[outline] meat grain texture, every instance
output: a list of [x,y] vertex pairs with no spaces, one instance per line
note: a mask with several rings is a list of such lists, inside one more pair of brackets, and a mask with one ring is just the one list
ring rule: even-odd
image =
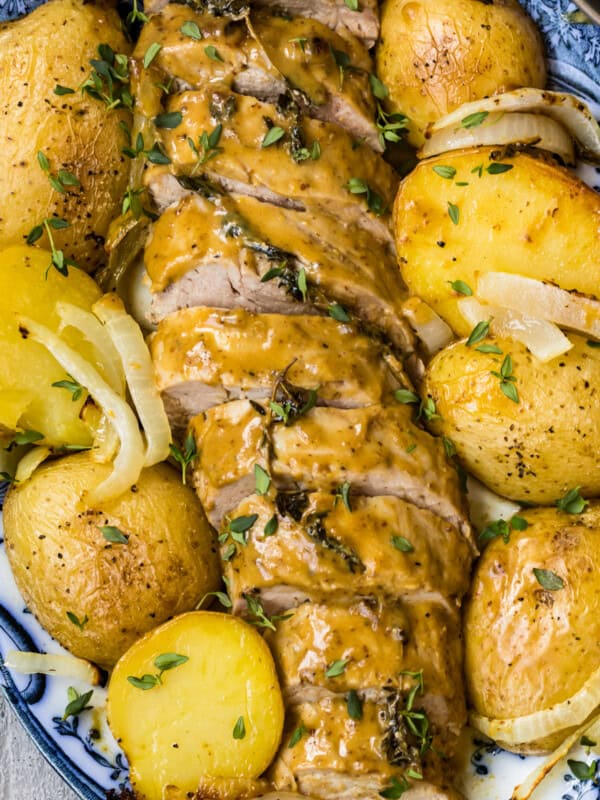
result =
[[[160,1],[149,5],[152,16],[136,52],[137,110],[171,162],[146,170],[145,182],[161,215],[152,226],[144,257],[152,288],[151,319],[158,327],[150,343],[158,378],[175,433],[191,432],[198,450],[192,479],[211,523],[219,530],[223,571],[235,613],[255,622],[262,615],[274,620],[264,633],[275,657],[286,702],[286,726],[280,751],[267,774],[274,788],[332,800],[373,800],[401,786],[407,799],[456,797],[446,765],[466,719],[459,614],[474,551],[457,476],[442,447],[394,397],[396,388],[412,388],[404,367],[415,352],[412,336],[401,315],[407,292],[396,268],[389,213],[399,180],[381,156],[368,77],[373,68],[368,50],[378,35],[377,4],[363,1],[356,12],[339,0],[263,2],[249,14],[217,16]],[[164,45],[149,69],[141,67],[146,48],[154,40]],[[184,23],[195,23],[204,39],[181,33]],[[153,86],[172,80],[173,91],[162,98]]]

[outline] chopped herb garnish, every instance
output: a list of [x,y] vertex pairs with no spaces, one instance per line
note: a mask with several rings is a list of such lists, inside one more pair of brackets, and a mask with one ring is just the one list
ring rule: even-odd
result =
[[414,547],[409,540],[402,536],[391,536],[391,542],[394,548],[400,551],[406,553],[414,552]]
[[308,290],[307,285],[307,281],[305,269],[301,267],[298,272],[297,277],[297,287],[301,294],[303,302],[307,302],[307,294]]
[[338,303],[334,303],[328,307],[329,316],[338,321],[344,323],[350,322],[350,318],[348,314],[344,308]]
[[406,453],[410,454],[410,453],[414,452],[417,448],[417,444],[415,443],[411,443],[406,449]]
[[268,147],[274,144],[280,140],[285,134],[285,130],[278,126],[271,126],[265,135],[261,143],[261,147],[264,148]]
[[84,392],[84,387],[76,381],[69,375],[68,379],[55,382],[51,384],[52,387],[65,389],[71,393],[72,401],[75,402],[81,398]]
[[371,89],[373,94],[376,98],[381,100],[386,98],[389,94],[389,90],[376,75],[370,73],[369,78]]
[[44,439],[44,435],[38,431],[26,429],[28,430],[16,432],[12,438],[11,443],[7,449],[11,449],[11,445],[24,445],[31,444]]
[[489,354],[493,354],[502,355],[503,351],[495,344],[482,344],[475,348],[478,352]]
[[344,0],[345,4],[350,10],[355,11],[359,11],[359,7],[358,0]]
[[75,93],[75,90],[71,88],[63,86],[57,83],[54,89],[54,93],[59,96],[62,96]]
[[454,225],[458,225],[460,220],[460,209],[452,202],[448,201],[447,207],[449,216],[451,220]]
[[214,61],[223,63],[223,59],[217,50],[213,45],[209,45],[204,48],[204,51],[209,58]]
[[491,175],[495,175],[504,173],[513,169],[513,164],[508,164],[496,162],[492,162],[485,170]]
[[296,38],[289,39],[288,42],[294,44],[298,44],[303,52],[305,52],[305,48],[307,41],[308,43],[308,38],[306,37],[294,37]]
[[430,421],[441,418],[437,411],[433,398],[427,396],[420,404],[417,419],[423,418],[428,421]]
[[70,622],[80,629],[80,631],[83,631],[85,626],[89,620],[88,616],[86,615],[80,620],[77,615],[70,611],[66,611],[66,615]]
[[203,37],[199,27],[196,22],[189,20],[184,23],[180,28],[180,32],[189,37],[195,40],[201,40]]
[[80,695],[73,687],[69,687],[67,691],[67,696],[69,701],[65,709],[62,719],[63,721],[72,716],[77,716],[89,708],[88,704],[93,695],[93,689]]
[[419,403],[420,399],[417,394],[410,390],[404,389],[399,389],[394,391],[394,398],[399,402],[403,404],[408,404]]
[[490,541],[501,536],[505,544],[509,543],[512,530],[522,531],[528,528],[528,521],[519,516],[514,516],[508,521],[499,519],[489,523],[478,536],[478,542],[485,543]]
[[339,498],[341,498],[346,509],[350,512],[352,512],[350,498],[351,486],[349,482],[345,481],[341,486],[336,489],[335,495],[334,506],[336,505]]
[[292,613],[281,615],[274,615],[270,617],[267,616],[259,599],[249,594],[243,594],[249,613],[255,618],[247,620],[252,624],[261,627],[276,631],[275,622],[286,620],[292,617]]
[[345,673],[346,668],[350,660],[351,659],[340,659],[333,662],[328,668],[325,673],[326,678],[333,678],[338,677]]
[[305,734],[308,732],[305,726],[301,723],[293,732],[291,736],[288,744],[288,748],[292,748],[296,746]]
[[466,342],[466,346],[470,347],[480,342],[488,336],[490,324],[491,320],[487,320],[483,321],[480,321],[473,329]]
[[222,124],[218,124],[209,134],[206,130],[198,137],[198,144],[196,145],[191,137],[187,137],[187,143],[197,160],[196,168],[197,167],[211,160],[224,151],[219,145],[223,127]]
[[119,544],[127,544],[129,540],[129,536],[125,534],[117,527],[109,525],[98,526],[103,535],[104,539],[109,542]]
[[573,774],[578,780],[585,781],[591,781],[595,779],[599,763],[599,759],[590,764],[580,761],[568,759],[567,762],[570,769]]
[[162,683],[162,676],[164,672],[182,665],[188,661],[190,657],[174,653],[163,653],[155,658],[153,663],[159,673],[154,674],[145,674],[141,677],[129,676],[127,678],[128,682],[136,688],[146,691]]
[[264,526],[264,536],[267,537],[274,535],[277,531],[278,527],[278,520],[277,515],[273,515]]
[[455,177],[456,173],[456,168],[449,166],[437,165],[433,167],[433,171],[439,176],[445,179],[451,180]]
[[148,69],[152,62],[156,57],[162,48],[161,44],[157,42],[153,42],[147,49],[144,55],[143,62],[144,69]]
[[347,711],[350,718],[357,721],[361,720],[363,716],[362,702],[355,690],[350,690],[346,698]]
[[402,114],[398,113],[387,114],[379,102],[377,105],[377,111],[376,126],[378,130],[378,138],[381,146],[384,150],[387,142],[396,143],[402,141],[402,136],[408,129],[408,118]]
[[411,788],[409,783],[403,777],[399,779],[394,776],[390,780],[390,785],[379,792],[379,795],[387,800],[399,800],[403,794]]
[[518,392],[515,385],[516,379],[513,374],[513,364],[511,354],[507,354],[503,361],[499,372],[494,370],[490,371],[492,375],[500,380],[500,389],[509,399],[516,403],[519,403],[519,399]]
[[179,111],[172,112],[168,112],[162,113],[154,117],[154,123],[157,128],[162,129],[173,129],[179,126],[183,119],[183,114]]
[[185,486],[187,475],[187,467],[197,458],[197,452],[196,443],[193,435],[190,431],[187,435],[183,445],[183,450],[173,443],[169,445],[170,452],[173,459],[180,465],[182,482]]
[[334,49],[330,43],[329,50],[334,61],[339,70],[340,80],[340,90],[342,89],[344,80],[345,72],[348,70],[352,69],[350,58],[348,54],[345,51]]
[[244,717],[240,716],[237,720],[234,726],[233,731],[233,739],[240,740],[245,738],[246,732]]
[[580,495],[579,491],[580,487],[579,486],[568,491],[563,497],[556,501],[556,505],[558,509],[564,512],[575,515],[583,512],[588,504],[588,502]]
[[449,283],[453,291],[461,295],[468,296],[472,296],[473,292],[471,288],[465,281],[461,280],[449,281]]
[[232,534],[232,538],[239,543],[245,545],[246,543],[245,537],[240,538],[235,536],[235,534],[244,534],[252,528],[258,518],[258,514],[253,514],[249,515],[243,515],[229,521],[228,526],[228,531]]
[[468,129],[472,128],[477,127],[482,124],[489,115],[489,112],[485,111],[476,112],[469,115],[462,119],[461,123],[462,127]]
[[588,735],[583,735],[580,740],[580,745],[584,747],[595,747],[598,743],[587,736]]
[[62,230],[70,227],[69,222],[58,217],[51,217],[43,220],[41,224],[37,225],[31,230],[26,238],[27,244],[31,245],[38,241],[45,231],[51,248],[51,260],[46,271],[46,277],[50,268],[54,267],[62,275],[66,277],[68,274],[68,266],[78,267],[75,261],[65,256],[64,252],[56,248],[53,235],[51,230]]
[[442,440],[446,455],[448,459],[453,458],[456,454],[456,448],[453,441],[447,436],[442,436]]
[[271,480],[269,474],[265,471],[263,467],[258,464],[254,464],[255,486],[255,491],[257,495],[265,495],[268,491],[271,484]]
[[89,76],[80,86],[82,92],[103,103],[108,111],[121,106],[132,110],[133,102],[129,87],[128,55],[120,53],[115,53],[108,44],[100,44],[97,49],[99,58],[90,60],[92,70]]
[[209,597],[214,596],[224,608],[232,608],[233,604],[228,594],[224,592],[218,591],[211,592],[206,592],[196,606],[196,609],[200,609],[204,605],[204,601]]
[[360,195],[364,194],[369,210],[373,212],[377,217],[383,214],[385,210],[382,198],[371,189],[365,181],[359,178],[354,177],[349,180],[345,187],[350,193]]
[[132,26],[136,23],[144,23],[148,22],[148,16],[138,9],[138,0],[133,0],[132,9],[128,14],[126,18],[126,22],[128,26]]
[[78,187],[81,185],[79,180],[74,174],[63,168],[59,169],[56,176],[51,173],[49,162],[43,151],[38,151],[37,156],[39,165],[43,172],[45,172],[53,189],[61,194],[66,194],[68,187]]
[[562,578],[551,570],[533,568],[534,575],[537,581],[545,590],[552,591],[556,591],[562,589],[564,586],[564,582]]

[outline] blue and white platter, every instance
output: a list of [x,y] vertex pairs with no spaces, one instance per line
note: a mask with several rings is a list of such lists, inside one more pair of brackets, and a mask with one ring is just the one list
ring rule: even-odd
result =
[[[62,721],[70,679],[40,675],[22,676],[4,666],[4,658],[10,649],[62,653],[61,648],[40,626],[27,609],[14,583],[4,550],[0,515],[0,686],[19,719],[47,760],[83,800],[105,800],[111,789],[117,797],[128,785],[127,761],[107,729],[106,721],[98,710],[87,711],[78,717]],[[574,5],[567,0],[522,0],[541,30],[545,40],[551,78],[551,88],[575,94],[587,101],[596,117],[600,119],[600,26],[573,22]],[[469,800],[509,800],[514,790],[541,760],[508,754],[476,733],[467,730],[456,766],[456,784]],[[600,753],[588,753],[579,747],[570,754],[570,758],[591,762],[596,760],[596,779],[580,780],[571,773],[565,759],[561,761],[531,800],[600,800]],[[0,0],[0,22],[28,13],[43,0]],[[600,192],[600,170],[587,168],[580,174]],[[102,699],[103,689],[95,688],[96,702]],[[5,487],[0,486],[0,505]],[[74,685],[81,692],[88,687]]]

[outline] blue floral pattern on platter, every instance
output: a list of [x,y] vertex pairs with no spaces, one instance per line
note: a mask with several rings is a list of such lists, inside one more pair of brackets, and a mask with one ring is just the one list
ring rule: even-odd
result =
[[[103,714],[96,709],[65,721],[62,716],[67,700],[67,687],[72,684],[81,692],[87,688],[65,678],[17,675],[5,667],[3,658],[10,649],[35,650],[43,652],[62,652],[60,648],[41,627],[25,607],[13,580],[5,553],[0,523],[0,686],[23,724],[43,754],[83,800],[104,800],[109,789],[117,793],[128,786],[126,761],[109,731]],[[576,94],[589,102],[596,116],[600,116],[600,27],[569,22],[569,15],[576,7],[567,0],[522,0],[543,33],[548,56],[551,87]],[[540,760],[509,754],[472,731],[465,731],[456,765],[458,786],[469,800],[508,800],[514,789],[535,767]],[[600,761],[597,767],[595,780],[582,781],[570,772],[562,760],[549,776],[542,791],[535,794],[541,800],[600,800]],[[0,21],[19,17],[40,5],[43,0],[0,0]],[[600,191],[600,171],[587,167],[580,174]],[[591,756],[579,747],[570,757],[590,762]],[[94,688],[96,700],[102,700],[104,689]],[[0,505],[5,488],[0,483]]]

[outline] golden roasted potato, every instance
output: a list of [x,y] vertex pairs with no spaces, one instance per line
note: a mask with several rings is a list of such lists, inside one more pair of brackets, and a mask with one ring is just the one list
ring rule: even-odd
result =
[[[256,789],[248,795],[245,789],[268,767],[278,748],[283,728],[284,708],[273,659],[267,645],[255,628],[236,617],[219,613],[198,611],[179,616],[147,634],[127,651],[115,667],[109,685],[107,714],[110,727],[126,754],[130,765],[130,779],[136,795],[145,800],[162,800],[166,796],[190,796],[201,787],[200,797],[256,797]],[[174,785],[176,790],[164,790]]]
[[[57,332],[60,322],[56,309],[57,302],[63,301],[89,311],[102,293],[91,278],[79,270],[71,269],[66,277],[49,267],[51,257],[49,252],[19,245],[0,252],[0,346],[2,353],[0,360],[0,440],[10,440],[15,429],[29,430],[44,434],[44,443],[52,446],[73,445],[87,446],[91,444],[92,434],[89,427],[80,417],[87,397],[85,390],[78,393],[53,384],[68,380],[65,371],[43,346],[25,338],[19,330],[18,315],[23,314]],[[63,335],[66,342],[94,362],[94,350],[73,328],[67,328]]]
[[381,35],[377,49],[377,72],[389,91],[388,105],[390,110],[404,113],[411,122],[411,139],[416,146],[421,144],[426,126],[466,102],[522,87],[545,87],[546,72],[541,38],[534,24],[517,0],[496,0],[492,3],[475,0],[385,0],[382,8]]
[[[521,344],[513,340],[490,337],[470,348],[464,341],[454,343],[436,355],[427,368],[424,390],[433,400],[440,418],[432,421],[432,429],[452,440],[459,458],[464,467],[493,491],[509,498],[543,504],[552,504],[577,485],[584,496],[600,495],[600,433],[597,422],[600,417],[600,350],[589,345],[583,337],[570,333],[573,349],[547,363],[540,362]],[[518,403],[506,395],[497,376],[507,355],[512,361],[512,375]],[[477,349],[483,344],[496,346],[503,354],[483,352]]]
[[[512,532],[508,543],[497,537],[485,550],[478,564],[465,618],[466,674],[471,704],[477,713],[494,720],[520,718],[545,709],[572,698],[600,666],[600,585],[597,578],[600,565],[600,505],[596,503],[580,514],[570,514],[554,509],[531,509],[520,514],[528,523],[526,530]],[[498,740],[519,752],[539,752],[554,749],[573,726],[573,721],[549,736],[524,742]],[[579,723],[595,708],[591,703]],[[527,729],[521,724],[521,733]]]
[[[553,283],[564,289],[600,296],[600,283],[597,266],[600,261],[600,196],[569,171],[540,156],[517,151],[509,155],[488,147],[452,152],[423,162],[402,182],[394,205],[394,223],[400,270],[410,290],[431,306],[460,335],[468,335],[471,328],[456,306],[460,295],[452,289],[451,282],[462,279],[475,291],[478,275],[492,271],[509,272]],[[510,169],[494,174],[500,163]],[[444,177],[435,171],[444,166]]]
[[[129,47],[120,29],[117,13],[104,6],[83,3],[79,0],[51,0],[21,20],[0,24],[0,75],[2,79],[2,98],[0,102],[0,140],[3,144],[0,154],[0,248],[23,241],[30,231],[45,219],[55,215],[70,222],[70,227],[52,232],[57,247],[88,272],[104,261],[103,244],[111,219],[119,213],[120,202],[127,185],[129,166],[120,150],[126,142],[118,123],[128,120],[129,113],[121,107],[108,111],[104,102],[78,90],[91,71],[90,59],[98,59],[97,45],[107,44],[117,53],[128,53]],[[76,177],[79,186],[66,176],[62,193],[51,186],[49,177],[61,178],[61,169]],[[43,153],[49,163],[47,173],[40,166],[38,152]],[[56,86],[72,89],[73,93],[55,94]],[[48,246],[47,235],[42,242]]]
[[10,489],[3,508],[6,546],[15,579],[27,605],[46,630],[73,654],[110,668],[128,647],[144,633],[174,615],[194,608],[204,594],[218,588],[220,572],[213,534],[193,490],[183,485],[177,473],[164,463],[144,470],[132,490],[97,510],[87,509],[81,501],[82,493],[108,475],[111,466],[95,463],[89,453],[80,453],[40,467],[29,480]]

